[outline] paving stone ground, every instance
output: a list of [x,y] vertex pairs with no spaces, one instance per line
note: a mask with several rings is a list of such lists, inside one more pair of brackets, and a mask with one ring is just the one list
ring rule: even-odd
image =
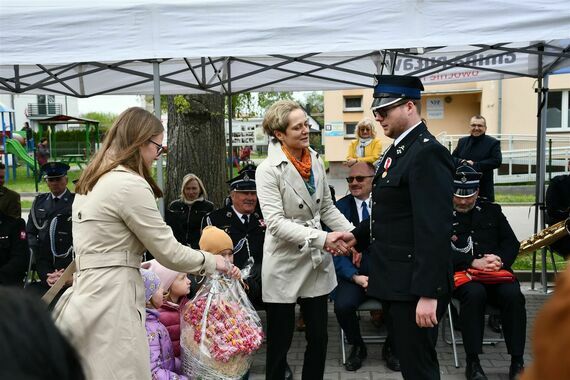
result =
[[[400,374],[392,371],[386,367],[381,359],[381,344],[368,344],[368,357],[364,362],[363,367],[356,372],[347,372],[342,365],[338,324],[335,317],[332,303],[329,304],[328,325],[329,339],[325,375],[325,380],[369,380],[384,379],[388,380],[403,379]],[[510,362],[510,357],[507,353],[506,344],[502,342],[494,346],[484,346],[484,354],[480,356],[482,366],[489,379],[508,379],[508,370]],[[465,379],[464,373],[465,367],[465,355],[462,344],[458,346],[460,368],[454,368],[452,347],[441,339],[441,325],[437,348],[442,379],[448,380]],[[526,298],[527,313],[528,317],[525,361],[528,365],[532,360],[531,333],[535,317],[542,304],[547,300],[548,296],[540,290],[530,290],[530,284],[524,283],[521,286]],[[288,358],[289,363],[294,373],[294,380],[301,379],[302,367],[305,344],[304,333],[300,332],[295,332]],[[265,344],[256,355],[251,369],[250,380],[265,379]],[[361,320],[361,325],[364,334],[368,333],[378,335],[379,331],[372,326],[368,313],[362,313]],[[487,331],[488,336],[497,336],[493,332]],[[265,313],[261,312],[262,319],[265,323]],[[447,335],[449,335],[449,328],[447,328]],[[443,323],[448,323],[446,319]]]

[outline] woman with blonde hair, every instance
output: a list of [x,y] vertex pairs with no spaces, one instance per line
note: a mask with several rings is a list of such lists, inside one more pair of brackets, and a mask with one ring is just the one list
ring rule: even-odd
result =
[[175,238],[182,244],[197,248],[200,237],[200,231],[202,218],[207,214],[214,210],[214,204],[207,200],[207,192],[200,178],[194,174],[191,173],[184,176],[181,187],[180,198],[171,202],[168,206],[166,211],[165,218],[166,223],[172,228]]
[[376,137],[375,124],[375,120],[368,118],[364,118],[356,125],[356,131],[357,139],[352,142],[349,147],[346,159],[345,164],[350,167],[358,162],[367,162],[374,164],[380,157],[382,146],[380,139]]
[[[267,327],[266,380],[283,380],[287,364],[287,354],[293,335],[295,319],[295,304],[299,302],[306,325],[307,346],[304,357],[302,379],[323,379],[327,347],[327,311],[328,295],[337,285],[332,256],[324,251],[346,254],[354,241],[351,233],[346,233],[354,227],[333,204],[323,163],[318,154],[309,147],[309,127],[306,112],[296,103],[288,100],[275,102],[267,111],[262,125],[270,140],[267,159],[263,161],[256,171],[257,193],[267,227],[263,252],[262,275],[262,298],[266,305]],[[328,233],[322,230],[321,220],[334,232]]]
[[76,271],[73,285],[62,297],[56,306],[56,324],[69,338],[81,356],[88,379],[150,379],[149,348],[145,332],[145,290],[139,269],[145,249],[154,253],[156,259],[168,268],[181,272],[206,273],[222,270],[234,276],[239,276],[237,268],[219,256],[186,247],[176,241],[171,230],[163,221],[156,205],[156,198],[161,197],[162,192],[151,176],[152,163],[162,153],[164,130],[160,121],[143,108],[132,107],[121,113],[107,134],[101,149],[83,172],[77,184],[72,214]]

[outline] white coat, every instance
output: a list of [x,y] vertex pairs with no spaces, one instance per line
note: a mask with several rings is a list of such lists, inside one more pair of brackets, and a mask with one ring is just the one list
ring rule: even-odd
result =
[[268,158],[261,163],[256,172],[257,193],[261,208],[267,227],[265,238],[262,271],[262,294],[264,302],[277,303],[295,303],[298,297],[315,297],[329,294],[337,285],[332,256],[323,249],[327,234],[321,227],[321,220],[333,231],[349,231],[353,229],[352,225],[333,204],[323,163],[316,152],[310,148],[312,167],[316,188],[315,193],[311,196],[300,174],[287,158],[282,150],[280,142],[273,142],[269,144]]
[[89,380],[150,380],[150,356],[145,327],[145,291],[139,268],[146,247],[160,263],[176,271],[188,273],[213,273],[215,269],[215,258],[210,254],[197,251],[182,245],[175,240],[171,228],[165,224],[157,208],[153,192],[146,179],[120,166],[101,177],[93,189],[86,195],[76,195],[72,210],[73,237],[77,269],[72,287],[66,291],[56,306],[54,313],[57,325],[70,340],[79,353]]

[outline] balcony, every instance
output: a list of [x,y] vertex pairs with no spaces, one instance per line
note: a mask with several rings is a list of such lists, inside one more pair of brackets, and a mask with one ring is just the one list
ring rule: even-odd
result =
[[27,113],[28,117],[43,116],[51,116],[55,115],[62,114],[62,104],[56,103],[50,103],[48,104],[28,104],[27,109]]

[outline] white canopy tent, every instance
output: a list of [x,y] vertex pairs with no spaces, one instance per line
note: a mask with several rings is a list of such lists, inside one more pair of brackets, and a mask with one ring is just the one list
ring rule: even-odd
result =
[[[92,3],[64,0],[23,0],[16,2],[0,2],[0,93],[56,93],[80,97],[104,94],[155,94],[155,109],[159,111],[160,94],[220,92],[228,96],[247,91],[287,91],[344,89],[373,86],[373,73],[394,73],[420,76],[426,84],[499,79],[520,76],[536,78],[538,96],[537,151],[544,152],[545,126],[540,114],[547,92],[542,80],[550,73],[567,71],[570,66],[570,3],[566,0],[522,1],[435,1],[413,0],[389,1],[363,0],[349,3],[343,0],[313,2],[300,0],[255,2],[251,0],[166,0],[158,2],[127,0],[102,0]],[[544,198],[544,155],[537,155],[537,204],[542,205]],[[535,230],[544,224],[536,207]]]

